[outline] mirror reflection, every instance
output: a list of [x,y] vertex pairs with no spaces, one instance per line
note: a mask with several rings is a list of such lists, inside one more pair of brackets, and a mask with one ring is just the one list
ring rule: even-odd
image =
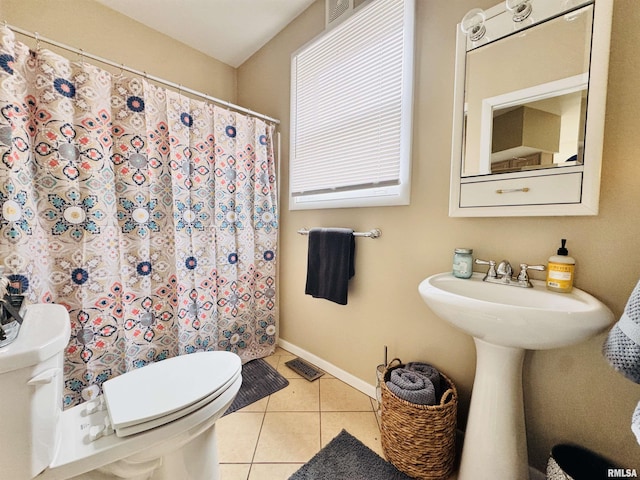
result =
[[471,45],[466,55],[465,102],[465,121],[461,175],[465,177],[546,168],[581,165],[583,161],[587,90],[594,6],[590,5],[492,42],[485,37],[483,45]]
[[490,156],[488,164],[491,173],[499,173],[562,166],[573,166],[583,163],[585,116],[586,118],[586,85],[578,79],[579,85],[576,90],[535,101],[521,103],[514,106],[502,107],[498,105],[492,105],[487,119],[483,119],[483,124],[490,124],[492,129],[491,135]]

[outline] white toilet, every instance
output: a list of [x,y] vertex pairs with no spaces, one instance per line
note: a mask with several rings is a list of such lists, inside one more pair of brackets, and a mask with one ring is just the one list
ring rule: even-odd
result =
[[207,480],[219,478],[214,424],[232,403],[242,383],[240,357],[230,352],[202,352],[170,358],[118,376],[103,384],[103,395],[90,402],[62,411],[62,403],[64,350],[70,338],[70,322],[66,309],[60,305],[38,304],[25,308],[23,324],[14,342],[0,349],[0,478],[9,480],[54,479],[102,480],[123,478],[141,480]]

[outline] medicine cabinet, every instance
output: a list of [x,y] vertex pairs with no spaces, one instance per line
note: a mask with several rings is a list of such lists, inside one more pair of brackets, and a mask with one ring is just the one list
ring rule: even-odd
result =
[[456,61],[450,202],[450,217],[498,216],[596,215],[598,211],[612,11],[612,0],[508,0],[488,10],[472,9],[457,26]]

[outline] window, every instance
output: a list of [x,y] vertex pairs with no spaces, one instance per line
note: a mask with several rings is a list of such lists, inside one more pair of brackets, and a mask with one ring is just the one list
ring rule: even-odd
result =
[[413,64],[414,0],[371,0],[352,16],[293,54],[292,63],[290,178],[290,209],[331,208],[409,204],[411,143],[411,119]]

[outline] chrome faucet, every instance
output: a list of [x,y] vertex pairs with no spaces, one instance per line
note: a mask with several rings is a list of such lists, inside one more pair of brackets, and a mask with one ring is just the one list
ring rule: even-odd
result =
[[506,279],[511,279],[513,275],[513,270],[510,264],[507,260],[502,260],[498,266],[496,270],[499,277],[499,278]]
[[502,260],[496,269],[496,262],[492,260],[486,260],[476,259],[474,263],[481,265],[489,265],[489,269],[483,280],[490,283],[495,283],[505,285],[532,288],[533,286],[530,281],[527,271],[532,270],[543,271],[547,269],[544,265],[529,265],[525,263],[520,263],[520,272],[515,278],[513,275],[513,268],[507,260]]

